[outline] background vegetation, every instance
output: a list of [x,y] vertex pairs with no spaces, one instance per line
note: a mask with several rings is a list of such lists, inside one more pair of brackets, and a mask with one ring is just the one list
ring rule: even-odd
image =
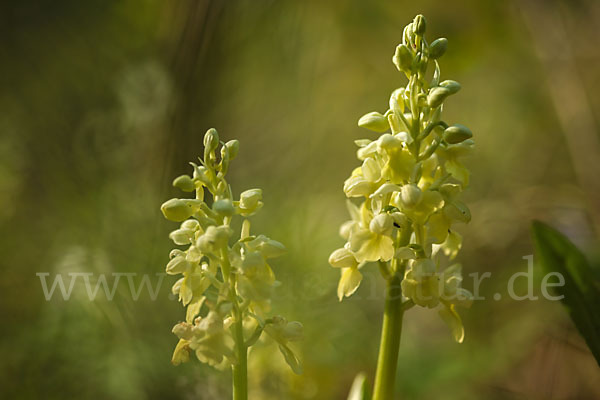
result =
[[463,89],[445,111],[449,122],[462,122],[473,130],[478,149],[468,163],[473,173],[466,200],[472,211],[472,223],[459,229],[466,241],[460,257],[465,273],[493,273],[480,287],[484,300],[463,313],[467,339],[458,346],[435,313],[419,309],[407,313],[401,347],[398,384],[404,399],[600,399],[600,370],[559,303],[544,300],[515,302],[505,295],[509,275],[527,268],[522,257],[533,253],[528,229],[531,218],[542,219],[565,232],[594,257],[600,220],[599,140],[600,102],[600,4],[591,0],[565,1],[327,1],[207,0],[155,1],[108,0],[3,2],[0,6],[0,266],[0,398],[219,399],[229,395],[229,377],[194,362],[174,368],[169,362],[176,339],[169,328],[185,314],[180,305],[168,297],[173,278],[166,277],[155,302],[146,292],[134,302],[126,285],[120,283],[113,301],[88,301],[83,284],[77,284],[72,299],[45,301],[36,272],[163,273],[171,246],[166,234],[175,226],[162,218],[159,204],[178,193],[169,184],[201,152],[202,135],[208,127],[216,127],[224,140],[239,138],[242,148],[229,173],[235,191],[263,187],[266,206],[254,220],[260,231],[286,244],[290,252],[273,264],[281,285],[274,308],[304,323],[307,336],[300,346],[306,373],[294,377],[273,345],[266,344],[251,355],[251,399],[344,399],[356,372],[374,373],[382,312],[382,283],[374,266],[366,269],[366,279],[355,296],[339,304],[334,293],[339,272],[327,265],[328,254],[342,243],[336,229],[346,218],[342,182],[356,165],[354,140],[372,135],[355,124],[362,113],[386,110],[389,93],[404,81],[390,61],[404,25],[420,12],[428,18],[428,38],[447,37],[450,45],[442,64],[443,78],[461,81]]

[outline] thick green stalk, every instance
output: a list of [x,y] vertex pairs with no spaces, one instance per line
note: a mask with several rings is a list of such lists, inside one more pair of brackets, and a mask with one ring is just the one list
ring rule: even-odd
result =
[[247,357],[248,347],[245,341],[243,331],[243,315],[238,303],[235,287],[235,275],[231,274],[231,267],[226,249],[224,247],[221,251],[221,264],[223,275],[228,277],[231,287],[229,294],[234,308],[235,321],[232,327],[232,335],[235,343],[236,363],[232,365],[233,395],[233,400],[247,400],[248,396],[247,371]]
[[403,314],[401,290],[401,274],[397,271],[387,282],[385,305],[379,353],[374,387],[373,400],[392,400],[394,397],[395,380],[401,334]]
[[247,371],[247,347],[244,341],[242,319],[238,318],[233,327],[234,340],[236,344],[235,349],[236,350],[237,362],[232,366],[233,382],[233,400],[247,400],[248,396]]

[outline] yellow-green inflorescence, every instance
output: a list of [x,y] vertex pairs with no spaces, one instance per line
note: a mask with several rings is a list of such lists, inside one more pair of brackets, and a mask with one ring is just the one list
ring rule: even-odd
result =
[[[172,250],[166,269],[167,274],[182,276],[173,286],[172,291],[187,309],[185,321],[175,325],[172,331],[179,339],[171,361],[175,364],[187,361],[192,353],[202,362],[217,367],[235,366],[244,361],[247,349],[255,343],[264,331],[276,341],[285,359],[295,372],[300,373],[301,366],[288,343],[302,338],[302,325],[298,322],[289,322],[281,316],[269,316],[271,294],[278,283],[272,270],[268,263],[270,259],[281,256],[286,251],[282,244],[263,235],[251,235],[249,217],[257,213],[263,206],[261,189],[245,190],[236,200],[225,177],[231,160],[236,157],[239,147],[238,141],[220,142],[216,129],[209,129],[204,138],[204,158],[199,158],[200,166],[192,162],[193,176],[183,175],[174,180],[173,185],[185,192],[195,193],[195,198],[170,199],[161,206],[162,213],[168,219],[182,224],[168,236],[181,248]],[[236,219],[242,219],[241,224],[232,224]],[[233,226],[241,226],[236,233]]]
[[329,261],[332,266],[342,270],[337,293],[340,300],[356,291],[362,279],[361,268],[369,262],[378,262],[383,278],[400,277],[405,309],[414,305],[430,308],[439,307],[439,313],[450,327],[456,341],[461,342],[464,337],[464,330],[455,306],[469,306],[472,299],[471,293],[461,287],[461,265],[448,262],[455,258],[462,245],[462,237],[454,228],[455,223],[468,223],[471,217],[469,209],[460,199],[461,193],[469,183],[469,172],[461,161],[462,157],[470,153],[474,145],[471,130],[459,124],[449,125],[441,119],[444,102],[462,88],[457,81],[441,79],[438,60],[446,50],[447,40],[443,38],[428,44],[424,37],[425,19],[420,15],[404,29],[402,44],[397,46],[393,61],[395,67],[409,79],[406,85],[393,91],[389,100],[389,109],[383,113],[371,112],[361,117],[357,125],[381,134],[378,138],[357,140],[357,156],[362,163],[343,184],[351,220],[341,225],[340,234],[347,244],[331,254]]

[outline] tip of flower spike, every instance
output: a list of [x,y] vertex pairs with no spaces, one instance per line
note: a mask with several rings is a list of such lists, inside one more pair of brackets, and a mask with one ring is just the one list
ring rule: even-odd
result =
[[211,128],[209,129],[208,129],[204,136],[204,146],[208,148],[212,151],[218,146],[219,142],[219,136],[217,131],[215,128]]

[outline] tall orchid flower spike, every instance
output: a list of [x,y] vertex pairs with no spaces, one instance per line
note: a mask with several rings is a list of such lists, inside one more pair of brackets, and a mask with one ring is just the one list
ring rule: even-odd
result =
[[[302,338],[302,325],[298,322],[289,322],[281,316],[269,316],[271,295],[277,282],[268,261],[285,253],[283,244],[265,236],[251,234],[249,217],[257,213],[263,205],[261,189],[252,189],[242,192],[237,201],[225,177],[231,161],[237,156],[239,141],[220,142],[216,129],[209,129],[204,136],[204,158],[199,158],[200,166],[192,162],[193,176],[183,175],[174,180],[173,185],[185,192],[194,192],[195,198],[172,199],[165,202],[160,208],[166,219],[182,223],[169,236],[179,248],[172,250],[166,269],[167,274],[182,276],[173,286],[172,291],[187,309],[184,321],[175,325],[171,331],[179,338],[171,361],[176,365],[189,360],[191,354],[195,354],[199,361],[220,368],[231,366],[233,373],[233,399],[238,400],[247,399],[247,350],[265,333],[276,342],[285,360],[296,373],[301,373],[301,365],[289,344]],[[235,232],[231,223],[237,218],[242,219],[240,232]]]
[[389,100],[389,109],[383,113],[371,112],[360,118],[358,125],[380,134],[379,138],[358,140],[357,158],[362,162],[344,183],[351,219],[342,225],[340,233],[346,244],[331,254],[329,263],[342,271],[337,292],[340,300],[356,291],[362,279],[361,268],[367,263],[376,262],[387,284],[385,309],[373,400],[388,400],[394,398],[393,392],[403,312],[416,305],[427,308],[436,308],[457,342],[463,342],[464,330],[456,306],[470,306],[472,294],[461,287],[462,276],[460,264],[448,265],[456,256],[462,245],[462,237],[454,228],[455,223],[470,221],[470,210],[460,199],[460,193],[468,186],[469,172],[460,159],[473,149],[472,132],[461,124],[450,125],[442,119],[443,103],[460,90],[461,84],[452,80],[442,80],[438,60],[446,52],[447,40],[441,37],[430,44],[425,40],[426,20],[419,14],[403,31],[402,43],[398,45],[392,60],[396,68],[409,79],[406,85],[393,91]]

